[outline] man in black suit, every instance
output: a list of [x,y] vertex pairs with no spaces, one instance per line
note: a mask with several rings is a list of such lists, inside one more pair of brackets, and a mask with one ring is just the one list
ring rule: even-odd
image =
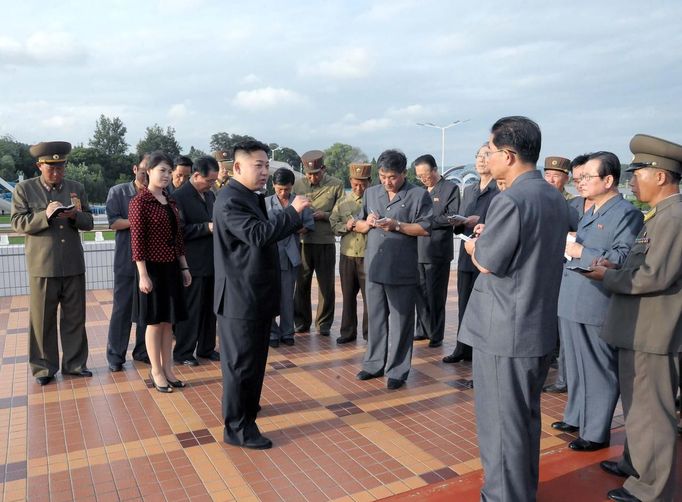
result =
[[186,298],[188,313],[188,319],[175,325],[176,344],[173,353],[173,358],[177,363],[196,367],[199,363],[194,355],[196,349],[196,356],[216,361],[220,361],[220,354],[215,350],[216,342],[216,319],[213,308],[214,271],[213,256],[213,225],[212,221],[215,196],[211,189],[217,179],[219,167],[217,161],[211,157],[205,156],[198,159],[193,165],[193,172],[188,182],[184,184],[172,194],[177,203],[181,220],[186,252],[186,257],[192,278],[192,283],[186,290]]
[[223,391],[222,410],[225,424],[224,441],[229,444],[256,449],[271,448],[272,442],[261,434],[255,422],[262,388],[269,345],[270,330],[272,318],[278,315],[280,302],[280,274],[277,241],[288,236],[302,227],[300,213],[310,205],[308,198],[298,196],[282,211],[268,219],[264,196],[256,192],[264,189],[268,176],[268,146],[252,139],[238,144],[234,148],[233,176],[226,187],[219,192],[214,208],[214,226],[215,284],[214,309],[217,315],[222,356]]
[[433,214],[430,235],[418,237],[418,254],[419,286],[417,292],[416,310],[417,316],[415,340],[429,340],[429,347],[440,347],[443,341],[445,326],[445,310],[450,272],[450,263],[454,257],[453,234],[453,219],[448,219],[448,215],[455,215],[459,212],[460,194],[458,186],[440,175],[435,159],[431,154],[421,156],[413,162],[417,176],[428,191],[433,203]]

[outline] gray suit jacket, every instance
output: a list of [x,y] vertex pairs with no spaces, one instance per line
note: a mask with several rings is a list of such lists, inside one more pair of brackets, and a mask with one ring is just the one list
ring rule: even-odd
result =
[[[128,209],[130,201],[138,194],[133,181],[116,185],[109,189],[106,201],[106,213],[108,222],[110,227],[116,221],[120,219],[128,219]],[[130,233],[130,229],[116,230],[115,237],[114,273],[129,277],[135,277],[135,265],[132,259]]]
[[622,265],[636,237],[643,225],[643,217],[640,211],[619,194],[606,202],[595,214],[592,208],[585,214],[578,225],[576,241],[584,246],[581,258],[567,261],[563,274],[559,299],[558,316],[579,323],[599,326],[603,324],[611,295],[600,282],[590,280],[581,274],[570,270],[566,267],[574,266],[589,267],[594,259],[601,256],[618,265]]
[[546,355],[555,347],[557,334],[557,303],[561,277],[566,235],[569,229],[569,208],[560,192],[544,181],[541,173],[536,170],[521,174],[508,189],[494,197],[487,214],[485,229],[476,244],[474,256],[478,263],[492,273],[478,275],[464,316],[459,340],[487,353],[507,357],[538,357]]
[[[279,258],[281,270],[287,270],[301,265],[300,248],[300,236],[297,234],[291,234],[278,242]],[[276,195],[272,195],[265,198],[265,203],[269,219],[274,220],[276,214],[285,211]],[[315,223],[312,212],[308,207],[301,214],[301,219],[304,227],[310,231],[314,231],[315,227]],[[296,196],[291,194],[289,201],[291,203]]]
[[429,192],[433,205],[433,212],[431,228],[431,235],[418,238],[418,257],[419,263],[440,263],[452,261],[454,256],[453,227],[447,220],[447,215],[458,214],[460,204],[460,192],[458,186],[451,181],[442,178]]
[[[417,238],[398,232],[387,232],[379,228],[373,228],[369,230],[365,255],[365,268],[367,279],[373,282],[391,285],[406,285],[418,283],[418,261]],[[380,218],[386,217],[405,223],[417,223],[427,230],[431,229],[432,202],[428,192],[405,181],[402,187],[390,202],[386,191],[383,185],[370,186],[365,192],[360,217],[365,220],[372,211]]]

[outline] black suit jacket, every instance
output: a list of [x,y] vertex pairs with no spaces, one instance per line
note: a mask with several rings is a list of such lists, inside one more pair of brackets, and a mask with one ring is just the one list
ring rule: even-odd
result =
[[[465,187],[461,205],[462,207],[461,214],[468,217],[474,215],[480,216],[479,223],[485,223],[488,208],[493,198],[501,192],[497,187],[495,180],[491,180],[481,192],[478,182]],[[459,253],[458,266],[458,271],[465,272],[473,272],[477,274],[478,270],[473,263],[470,256],[462,246]],[[467,234],[472,232],[474,227],[467,228],[465,225],[459,225],[454,228],[455,233],[463,233]]]
[[453,234],[453,228],[447,219],[447,215],[457,214],[460,206],[460,194],[458,185],[442,177],[429,193],[433,203],[433,213],[430,236],[418,237],[418,263],[427,263],[450,262],[454,257]]
[[291,205],[268,219],[263,196],[253,192],[234,179],[230,179],[228,185],[219,192],[214,208],[214,234],[215,278],[214,311],[218,314],[230,318],[251,320],[268,319],[278,315],[280,302],[280,268],[277,242],[301,228],[302,224],[299,215]]
[[206,192],[203,199],[192,183],[188,181],[173,192],[173,197],[176,201],[180,216],[185,244],[186,259],[192,276],[214,276],[213,253],[213,241],[212,234],[209,229],[208,223],[212,221],[215,198],[215,194],[211,191]]

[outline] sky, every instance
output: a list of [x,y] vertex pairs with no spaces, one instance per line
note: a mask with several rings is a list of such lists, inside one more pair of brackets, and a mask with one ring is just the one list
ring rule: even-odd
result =
[[527,115],[539,123],[543,133],[542,156],[558,155],[569,157],[595,150],[612,150],[625,163],[630,161],[629,140],[635,133],[646,133],[682,144],[682,1],[540,1],[475,2],[454,0],[299,1],[131,0],[51,2],[24,0],[17,2],[3,1],[0,37],[0,135],[8,134],[25,144],[54,139],[87,144],[100,114],[121,119],[128,129],[127,140],[133,150],[149,125],[173,126],[184,153],[192,146],[208,152],[210,136],[217,132],[246,134],[303,152],[343,142],[360,148],[370,159],[388,148],[400,148],[410,159],[431,152],[440,163],[441,131],[416,125],[426,122],[442,125],[468,120],[445,131],[445,165],[472,163],[477,147],[486,141],[493,121],[505,115]]

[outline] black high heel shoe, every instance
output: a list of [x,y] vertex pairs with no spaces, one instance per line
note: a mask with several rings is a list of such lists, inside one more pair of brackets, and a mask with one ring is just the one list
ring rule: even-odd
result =
[[165,393],[170,393],[174,390],[169,386],[160,386],[156,383],[152,374],[151,369],[149,372],[149,377],[153,385],[158,392]]
[[176,388],[182,388],[186,387],[186,383],[180,380],[175,380],[173,381],[166,377],[168,382],[171,387]]

